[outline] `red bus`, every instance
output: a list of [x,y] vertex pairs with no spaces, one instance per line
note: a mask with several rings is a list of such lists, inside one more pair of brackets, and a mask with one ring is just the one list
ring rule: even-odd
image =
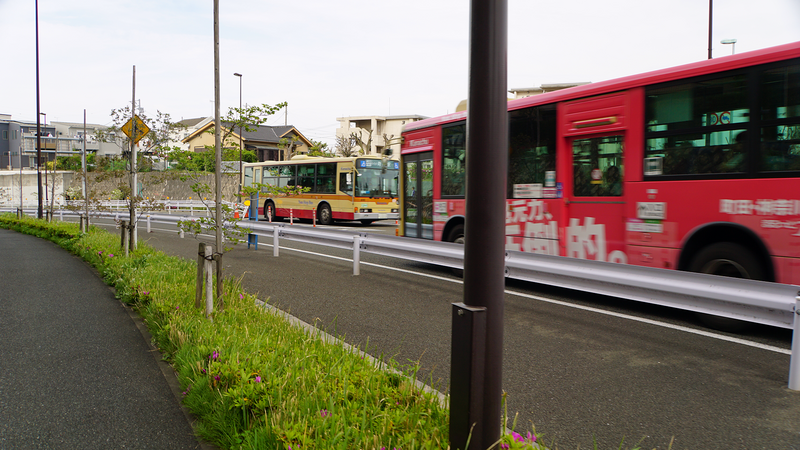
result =
[[[505,240],[507,249],[646,266],[800,284],[800,42],[508,101],[509,149],[496,149],[508,155]],[[466,111],[406,124],[401,149],[401,236],[463,242],[465,205]]]

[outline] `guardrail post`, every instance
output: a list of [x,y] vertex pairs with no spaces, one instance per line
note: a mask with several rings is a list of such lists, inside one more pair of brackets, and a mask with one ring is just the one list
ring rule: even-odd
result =
[[63,209],[59,209],[59,214],[60,218],[59,220],[63,222]]
[[213,295],[214,291],[213,278],[213,246],[209,245],[206,245],[204,255],[204,262],[206,277],[206,317],[210,319],[213,311]]
[[17,213],[17,219],[21,219],[24,213],[23,212],[22,208],[18,208],[16,209]]
[[800,291],[795,301],[792,345],[791,349],[792,351],[790,360],[789,387],[790,390],[800,390]]
[[148,213],[147,218],[147,233],[151,233],[151,217]]
[[360,275],[360,252],[361,236],[355,235],[357,236],[353,236],[353,275]]
[[279,234],[280,230],[279,227],[275,226],[273,228],[273,256],[278,258],[279,254]]
[[315,208],[312,212],[313,220],[313,227],[316,227],[316,210]]
[[290,225],[293,225],[293,210],[294,209],[290,208]]
[[124,220],[120,222],[121,238],[121,247],[124,251],[125,256],[129,255],[128,254],[128,246],[129,234],[127,233],[128,227],[128,221]]
[[206,244],[201,242],[199,244],[197,256],[197,266],[196,289],[195,307],[199,309],[202,308],[203,304],[202,299],[203,295],[204,270],[205,264],[205,250]]

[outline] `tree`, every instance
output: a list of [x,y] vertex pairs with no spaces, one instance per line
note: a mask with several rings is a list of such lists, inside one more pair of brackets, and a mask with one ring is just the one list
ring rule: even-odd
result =
[[356,149],[357,144],[357,140],[351,135],[349,136],[336,136],[335,152],[344,157],[351,157],[360,154]]
[[[138,144],[141,153],[154,155],[163,158],[179,147],[170,147],[169,144],[172,140],[172,136],[184,130],[186,126],[178,122],[172,122],[170,114],[157,111],[154,118],[149,118],[141,108],[137,115],[150,129],[146,136],[141,139]],[[130,151],[130,140],[121,129],[131,117],[131,106],[111,110],[111,116],[113,124],[104,130],[97,130],[95,134],[97,141],[115,143],[122,151],[123,155],[128,155]]]
[[[217,297],[221,295],[221,288],[223,281],[222,262],[223,254],[233,247],[225,247],[221,248],[220,237],[224,237],[226,243],[236,244],[242,242],[242,238],[247,234],[247,229],[238,225],[234,209],[230,205],[221,202],[219,206],[221,214],[211,214],[207,217],[201,217],[195,220],[186,220],[177,222],[179,228],[197,237],[201,233],[217,234],[217,247],[214,257],[217,268]],[[286,106],[286,101],[273,106],[265,104],[258,106],[245,106],[241,108],[229,108],[220,131],[220,142],[223,147],[229,147],[226,151],[229,156],[234,152],[238,155],[241,148],[238,139],[233,138],[234,132],[239,130],[254,131],[267,120],[269,116]],[[201,200],[209,213],[216,212],[217,205],[206,199],[212,197],[210,193],[219,192],[200,179],[201,175],[208,169],[207,162],[213,158],[212,170],[221,170],[216,167],[216,149],[211,146],[206,146],[208,152],[185,154],[187,160],[202,159],[202,170],[189,171],[181,176],[182,181],[189,180],[193,182],[191,187]],[[208,132],[215,133],[215,127]],[[242,160],[246,152],[242,150]]]
[[[178,148],[169,146],[173,135],[186,128],[183,124],[172,121],[169,114],[157,111],[155,118],[149,118],[144,111],[140,108],[137,115],[148,127],[150,131],[138,142],[139,150],[133,168],[130,156],[131,140],[123,131],[123,127],[132,117],[133,105],[111,110],[112,125],[104,130],[97,130],[95,134],[97,141],[115,143],[122,151],[122,157],[105,157],[103,163],[98,162],[98,167],[106,167],[106,176],[117,176],[122,178],[126,171],[131,177],[132,184],[137,173],[152,170],[153,160],[148,155],[163,158],[170,152]],[[136,225],[142,214],[146,211],[156,209],[155,199],[144,196],[138,190],[138,183],[136,192],[132,192],[131,186],[121,183],[119,189],[127,194],[126,198],[129,208],[131,217],[129,227],[131,236],[130,243],[130,249],[136,249]],[[153,183],[161,184],[154,178]]]
[[312,140],[311,141],[312,144],[309,150],[308,156],[329,157],[335,157],[335,151],[329,149],[327,143]]
[[[234,137],[234,133],[239,134],[240,130],[250,132],[257,131],[267,120],[271,116],[281,109],[287,106],[288,102],[283,102],[272,106],[265,104],[253,106],[246,105],[241,108],[229,108],[227,114],[221,119],[222,127],[220,139],[222,147],[226,149],[233,148],[240,149],[240,145],[239,140]],[[213,126],[209,131],[212,135],[215,131]],[[238,153],[235,159],[238,160]],[[243,153],[245,149],[242,148]]]
[[279,142],[278,147],[281,151],[283,155],[282,160],[289,161],[295,154],[295,145],[300,139],[296,136],[292,136],[289,138],[281,138]]
[[368,128],[359,128],[366,132],[367,136],[366,142],[363,137],[363,133],[353,132],[351,133],[350,138],[353,139],[360,148],[359,154],[364,155],[368,155],[370,152],[372,143],[373,135],[372,129]]

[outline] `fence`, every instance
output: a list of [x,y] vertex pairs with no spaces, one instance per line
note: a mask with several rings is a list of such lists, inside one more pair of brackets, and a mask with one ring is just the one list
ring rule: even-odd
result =
[[[794,330],[790,364],[789,388],[800,391],[800,286],[619,264],[513,251],[507,251],[505,263],[507,278],[523,280],[601,294],[685,310],[791,329]],[[251,235],[271,238],[274,256],[279,256],[280,239],[351,250],[353,254],[353,275],[360,275],[360,254],[366,253],[435,264],[459,269],[463,268],[463,245],[409,238],[360,234],[315,228],[262,223],[247,220],[236,222],[240,226],[247,229]],[[143,216],[149,233],[151,223],[176,224],[178,220],[191,220],[191,216],[147,214]],[[93,217],[117,218],[118,212],[94,212]],[[61,210],[60,215],[78,215],[74,212]]]

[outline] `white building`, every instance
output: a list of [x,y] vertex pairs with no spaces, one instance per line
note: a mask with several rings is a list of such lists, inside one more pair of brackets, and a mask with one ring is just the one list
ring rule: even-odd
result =
[[340,125],[336,132],[337,137],[348,137],[355,132],[365,144],[370,141],[370,134],[372,138],[368,155],[382,155],[387,148],[391,149],[394,157],[399,157],[400,137],[404,124],[415,122],[427,118],[419,115],[404,115],[402,116],[357,116],[336,118]]

